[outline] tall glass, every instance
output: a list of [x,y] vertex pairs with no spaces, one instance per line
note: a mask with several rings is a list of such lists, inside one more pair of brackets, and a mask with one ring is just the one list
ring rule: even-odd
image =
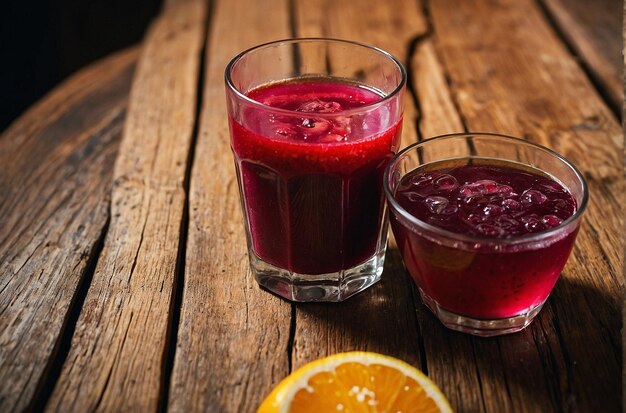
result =
[[275,42],[254,47],[236,56],[226,67],[226,91],[232,147],[244,215],[250,263],[258,283],[272,292],[293,301],[341,301],[377,282],[381,278],[387,241],[387,216],[382,183],[384,169],[398,148],[401,130],[406,72],[397,60],[382,50],[353,42],[329,39],[295,39]]
[[[588,198],[587,186],[581,174],[572,164],[551,150],[523,140],[495,134],[455,134],[426,140],[403,149],[388,165],[384,181],[391,212],[391,226],[404,261],[419,290],[424,303],[448,328],[481,336],[491,336],[519,331],[528,325],[540,310],[554,286],[571,252]],[[484,176],[505,167],[509,169],[505,178],[497,183]],[[451,179],[447,168],[465,171],[463,180]],[[432,184],[453,201],[448,202],[445,197],[428,195]],[[514,188],[527,188],[529,183],[539,188],[522,191]],[[412,209],[420,203],[431,209]],[[426,219],[416,217],[426,210]]]

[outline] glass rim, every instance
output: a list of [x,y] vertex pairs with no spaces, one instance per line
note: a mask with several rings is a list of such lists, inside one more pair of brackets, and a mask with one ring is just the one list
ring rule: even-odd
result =
[[350,109],[344,109],[340,111],[331,113],[315,113],[315,117],[326,118],[333,118],[339,115],[348,115],[367,112],[372,109],[376,109],[398,95],[403,89],[407,82],[407,73],[402,63],[390,53],[378,47],[355,41],[335,38],[315,37],[303,37],[299,38],[291,38],[272,41],[257,45],[244,50],[232,58],[225,68],[225,82],[228,88],[240,99],[258,108],[286,115],[295,115],[302,116],[302,112],[270,106],[250,98],[242,92],[235,86],[231,75],[233,66],[246,55],[255,51],[273,46],[301,43],[335,43],[356,46],[371,50],[392,61],[400,72],[401,78],[397,85],[390,93],[383,96],[378,100]]
[[[580,219],[588,203],[589,193],[587,184],[581,172],[567,159],[553,150],[539,144],[515,137],[498,133],[482,132],[462,132],[435,136],[412,144],[404,148],[393,156],[385,169],[383,177],[383,186],[386,197],[392,209],[397,211],[412,224],[429,232],[451,239],[463,242],[486,244],[499,244],[512,245],[536,242],[552,236],[556,233],[567,228]],[[555,227],[547,229],[538,233],[520,235],[507,238],[495,238],[484,236],[478,236],[456,233],[427,223],[412,215],[398,203],[391,192],[389,180],[390,182],[391,169],[408,153],[432,141],[474,136],[482,136],[502,138],[513,143],[523,144],[545,152],[556,158],[567,167],[572,170],[582,187],[582,199],[574,214]],[[466,158],[468,156],[458,156],[460,157],[443,158],[443,160]]]

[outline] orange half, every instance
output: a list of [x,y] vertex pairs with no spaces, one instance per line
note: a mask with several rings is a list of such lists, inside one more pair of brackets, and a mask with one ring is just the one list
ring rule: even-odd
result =
[[334,412],[351,413],[370,412],[406,413],[421,412],[452,412],[450,405],[437,386],[420,371],[412,366],[398,359],[370,352],[350,352],[338,354],[309,363],[294,372],[278,384],[258,409],[257,413],[301,413],[312,412],[317,413]]

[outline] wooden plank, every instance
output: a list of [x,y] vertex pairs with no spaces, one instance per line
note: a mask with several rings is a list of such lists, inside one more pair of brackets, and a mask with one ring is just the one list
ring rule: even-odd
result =
[[[619,126],[571,55],[556,35],[535,3],[531,1],[463,2],[438,0],[429,2],[436,42],[452,85],[453,93],[470,130],[492,131],[525,137],[553,148],[574,162],[586,175],[590,187],[591,199],[574,252],[552,296],[536,322],[525,333],[489,340],[472,339],[471,352],[461,351],[456,357],[475,363],[477,373],[481,380],[482,404],[467,408],[491,411],[539,411],[562,410],[589,411],[618,411],[620,404],[620,306],[625,284],[619,273],[622,263],[619,220],[621,209],[618,197],[623,192],[622,137]],[[425,340],[429,371],[450,369],[447,361],[440,357],[441,345],[450,341],[449,335],[435,329]],[[467,386],[458,377],[456,387]],[[453,391],[452,381],[443,390]]]
[[[381,282],[359,295],[339,304],[306,304],[297,306],[293,360],[294,368],[323,356],[343,351],[358,350],[374,351],[398,357],[418,367],[424,363],[420,356],[421,348],[413,306],[413,294],[410,280],[402,269],[402,263],[398,251],[391,245],[387,255],[385,268]],[[383,48],[406,64],[413,39],[426,33],[426,25],[414,2],[401,0],[380,2],[357,1],[329,3],[323,0],[312,1],[295,1],[295,18],[296,35],[304,37],[321,36],[351,39]],[[408,89],[405,98],[405,108],[402,147],[418,141],[416,126],[417,112],[411,93]]]
[[164,361],[167,354],[167,333],[185,199],[184,180],[193,132],[200,51],[202,47],[206,4],[199,0],[168,6],[152,25],[147,35],[130,96],[130,107],[115,168],[111,207],[111,222],[97,266],[79,318],[68,356],[46,408],[50,411],[156,411],[162,386]]
[[169,410],[179,412],[195,411],[240,412],[254,411],[276,383],[287,375],[289,370],[288,352],[291,314],[291,304],[259,289],[249,268],[244,229],[233,159],[230,150],[224,92],[224,69],[230,59],[242,50],[263,42],[289,37],[288,1],[276,0],[260,2],[221,0],[213,3],[206,64],[205,86],[200,128],[192,172],[190,192],[190,216],[181,315],[169,399]]
[[74,304],[78,291],[97,250],[97,245],[109,216],[108,205],[110,198],[111,172],[122,130],[127,104],[127,97],[138,53],[136,48],[113,56],[76,74],[58,87],[9,127],[0,139],[0,411],[21,411],[31,408],[48,375],[59,348],[61,337],[66,327],[68,313]]
[[621,34],[623,15],[622,11],[623,1],[617,0],[541,0],[548,12],[554,19],[562,35],[580,58],[582,63],[590,72],[592,76],[602,90],[602,94],[609,98],[608,103],[619,113],[624,99],[622,49],[622,38]]

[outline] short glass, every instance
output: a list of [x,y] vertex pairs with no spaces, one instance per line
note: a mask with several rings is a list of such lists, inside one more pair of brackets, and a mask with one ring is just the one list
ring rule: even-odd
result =
[[[406,267],[417,285],[423,302],[446,327],[479,336],[492,336],[516,332],[526,327],[539,312],[555,284],[571,252],[588,199],[588,190],[582,175],[573,165],[556,153],[546,148],[524,140],[495,134],[455,134],[432,138],[405,148],[395,156],[386,169],[384,185],[390,208],[391,226]],[[487,235],[475,236],[453,232],[430,224],[417,218],[400,205],[398,189],[404,176],[416,170],[440,169],[438,165],[505,165],[518,170],[533,171],[553,180],[569,191],[576,203],[576,209],[573,215],[554,227],[535,233],[499,238],[491,238]]]
[[387,242],[388,220],[382,182],[385,167],[398,149],[401,131],[406,71],[396,59],[383,50],[354,42],[330,39],[293,39],[264,44],[242,52],[227,65],[225,76],[231,142],[244,215],[250,264],[258,283],[267,290],[293,301],[341,301],[377,282],[381,278]]

